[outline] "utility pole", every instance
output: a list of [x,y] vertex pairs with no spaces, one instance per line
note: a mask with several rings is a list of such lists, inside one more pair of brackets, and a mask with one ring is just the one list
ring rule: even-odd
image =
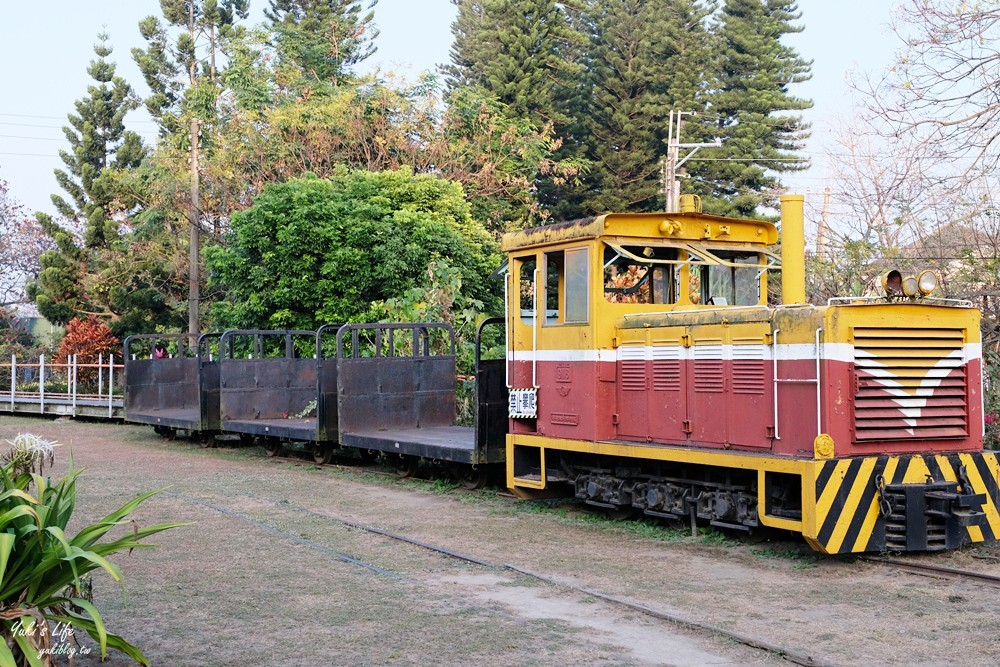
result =
[[826,259],[829,224],[831,193],[829,186],[824,187],[823,202],[823,206],[820,221],[817,232],[816,249],[816,255],[818,259],[822,260]]
[[190,179],[190,195],[189,218],[190,229],[189,240],[189,315],[188,319],[189,347],[193,350],[197,345],[197,339],[199,332],[199,303],[200,297],[199,286],[200,232],[199,199],[200,195],[199,180],[199,119],[191,119],[190,136],[191,147],[190,166],[191,170]]
[[[715,138],[713,142],[703,143],[681,143],[680,138],[683,122],[683,116],[695,116],[696,112],[675,111],[671,110],[669,114],[668,127],[668,152],[663,164],[663,190],[665,194],[665,211],[669,213],[677,212],[680,193],[680,185],[678,175],[679,168],[701,148],[714,147],[719,147],[723,144],[721,138]],[[689,148],[693,150],[680,159],[680,148]]]

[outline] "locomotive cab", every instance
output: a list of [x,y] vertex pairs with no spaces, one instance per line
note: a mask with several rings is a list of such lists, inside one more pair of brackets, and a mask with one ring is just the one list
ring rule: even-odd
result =
[[[783,197],[784,258],[771,251],[778,232],[771,222],[706,216],[688,205],[680,213],[607,215],[507,234],[503,242],[510,259],[506,287],[510,427],[507,439],[507,485],[520,497],[566,493],[598,506],[741,529],[768,526],[800,532],[816,549],[832,553],[875,550],[952,548],[963,542],[991,540],[1000,533],[996,456],[982,452],[981,368],[977,311],[970,304],[907,298],[847,299],[816,307],[805,302],[801,196]],[[767,306],[768,275],[781,269],[783,305]]]

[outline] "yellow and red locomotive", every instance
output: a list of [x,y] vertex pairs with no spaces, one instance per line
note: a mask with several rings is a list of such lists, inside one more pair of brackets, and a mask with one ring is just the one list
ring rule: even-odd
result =
[[[890,281],[887,295],[838,299],[820,307],[805,300],[802,196],[782,197],[782,257],[770,252],[778,231],[770,222],[715,217],[698,212],[695,198],[683,197],[681,213],[608,215],[507,234],[503,241],[509,260],[506,282],[507,376],[510,416],[506,461],[508,486],[522,498],[567,493],[602,507],[732,528],[770,527],[798,532],[817,550],[828,553],[955,548],[963,544],[995,540],[1000,533],[1000,467],[994,452],[983,452],[982,361],[978,311],[968,302],[929,298],[934,275]],[[767,275],[780,268],[783,306],[767,306]]]

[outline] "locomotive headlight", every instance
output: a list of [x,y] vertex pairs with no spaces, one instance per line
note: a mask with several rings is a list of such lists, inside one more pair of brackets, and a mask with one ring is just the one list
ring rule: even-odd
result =
[[926,270],[921,272],[917,278],[918,288],[919,292],[924,295],[928,295],[936,289],[938,285],[938,277],[934,271]]
[[897,270],[890,270],[882,276],[881,282],[883,288],[888,296],[893,296],[899,294],[902,290],[902,274]]
[[914,297],[920,294],[919,283],[918,278],[913,276],[908,276],[902,280],[902,292],[908,297]]

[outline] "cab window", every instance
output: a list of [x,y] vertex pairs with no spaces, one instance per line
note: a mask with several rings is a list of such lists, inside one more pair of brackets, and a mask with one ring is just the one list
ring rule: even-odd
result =
[[536,288],[535,279],[536,261],[534,257],[530,257],[519,262],[517,289],[518,288],[520,316],[522,322],[530,326],[534,324],[534,315]]
[[604,291],[606,300],[613,303],[642,304],[665,304],[676,303],[678,290],[677,271],[675,264],[656,263],[658,262],[677,262],[677,250],[673,248],[634,246],[624,246],[620,248],[628,254],[623,254],[611,246],[606,246],[604,254]]
[[691,293],[690,297],[692,302],[718,306],[731,305],[757,305],[760,301],[760,273],[762,269],[759,255],[755,253],[743,253],[728,251],[713,251],[714,255],[728,264],[703,266],[698,270],[693,269],[690,282]]
[[579,324],[589,322],[589,250],[584,247],[545,253],[545,323],[549,325],[556,324]]

